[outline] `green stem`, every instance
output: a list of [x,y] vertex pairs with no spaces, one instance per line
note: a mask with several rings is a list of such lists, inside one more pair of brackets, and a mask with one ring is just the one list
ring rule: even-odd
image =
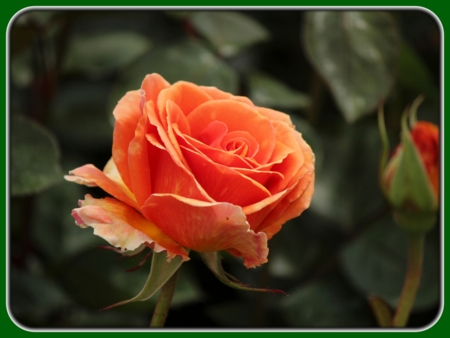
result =
[[377,322],[380,327],[391,327],[392,319],[392,312],[388,305],[382,298],[375,296],[370,296],[369,299],[369,303],[376,318]]
[[406,325],[415,300],[418,288],[419,288],[422,270],[424,241],[424,235],[408,235],[408,269],[405,281],[396,312],[392,324],[395,327],[405,327]]
[[178,269],[166,283],[162,286],[160,295],[159,296],[153,315],[150,325],[150,327],[163,327],[169,310],[176,286],[178,277],[179,269]]

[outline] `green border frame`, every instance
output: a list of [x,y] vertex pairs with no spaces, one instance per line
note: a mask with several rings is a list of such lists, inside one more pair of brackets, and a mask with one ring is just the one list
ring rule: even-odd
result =
[[[108,7],[125,5],[117,1],[110,2],[102,1],[93,2],[84,0],[68,1],[62,6],[60,2],[54,1],[47,1],[43,4],[38,5],[28,0],[17,0],[3,5],[0,14],[0,18],[5,34],[2,41],[3,53],[1,53],[2,71],[5,80],[1,86],[5,86],[5,96],[1,97],[1,102],[5,108],[5,115],[0,120],[1,129],[5,131],[4,137],[1,138],[2,164],[1,170],[4,178],[1,182],[5,199],[0,212],[5,222],[5,230],[1,232],[1,239],[4,244],[5,257],[1,261],[1,282],[2,289],[1,296],[2,308],[0,316],[0,324],[2,331],[17,337],[28,336],[32,333],[40,335],[59,334],[69,332],[76,335],[89,334],[122,334],[129,331],[96,331],[74,332],[74,330],[60,331],[54,330],[28,332],[17,326],[11,319],[7,311],[7,297],[6,293],[7,269],[6,254],[7,246],[6,229],[9,225],[7,214],[9,196],[8,191],[8,164],[7,157],[8,135],[7,116],[9,112],[6,103],[8,76],[8,71],[6,67],[7,53],[6,39],[8,32],[8,25],[12,17],[18,12],[27,7],[51,7],[56,6],[60,7],[79,6],[87,7],[100,6]],[[361,7],[361,2],[355,1],[340,2],[336,1],[290,1],[286,0],[278,1],[245,1],[244,5],[239,1],[219,1],[213,6],[247,7],[254,6],[258,7],[265,6],[277,8],[288,7],[316,7],[328,6],[336,9],[356,6],[360,9],[367,7],[385,7],[395,9],[401,9],[401,7],[421,7],[434,13],[442,24],[443,44],[442,91],[443,100],[442,104],[441,149],[442,160],[441,167],[441,185],[442,209],[441,220],[444,237],[442,243],[448,242],[450,231],[445,232],[444,216],[445,204],[444,195],[445,191],[444,170],[446,164],[444,151],[445,145],[445,132],[449,123],[445,118],[445,96],[449,91],[445,86],[445,76],[448,71],[445,66],[449,48],[448,38],[445,34],[445,27],[450,26],[450,12],[440,0],[419,1],[414,4],[409,4],[403,1],[398,1],[394,3],[385,0],[367,4]],[[340,335],[364,332],[359,330],[350,331],[324,330],[257,331],[243,330],[225,330],[211,332],[216,335],[236,334],[256,337],[261,335],[266,336],[277,334],[290,335],[298,335],[325,334],[332,333]],[[443,306],[441,317],[436,321],[434,325],[418,333],[423,337],[446,332],[446,326],[449,316],[445,310],[445,304],[449,297],[445,292],[446,274],[448,262],[444,244],[443,247],[443,278],[444,283]],[[126,6],[169,7],[180,7],[188,4],[175,0],[138,1],[134,0]],[[199,335],[210,335],[209,331],[200,330],[194,332],[185,330],[173,331],[151,331],[152,336],[160,336]],[[211,6],[211,2],[207,2],[200,0],[194,0],[195,4],[190,3],[189,7],[202,6]],[[366,332],[377,335],[384,334],[390,335],[402,332],[366,330]],[[137,331],[148,334],[150,331]]]

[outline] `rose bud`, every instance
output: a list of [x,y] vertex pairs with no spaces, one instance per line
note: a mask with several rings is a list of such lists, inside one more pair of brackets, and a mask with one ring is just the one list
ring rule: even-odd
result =
[[122,250],[133,250],[144,244],[151,247],[157,252],[167,252],[167,261],[176,256],[188,260],[188,249],[200,252],[213,252],[224,250],[242,259],[247,269],[267,262],[268,250],[267,241],[277,233],[285,222],[300,215],[310,204],[314,189],[314,154],[292,123],[289,115],[273,110],[255,106],[248,98],[233,95],[212,87],[205,87],[182,81],[171,85],[157,73],[145,77],[140,90],[130,91],[119,101],[113,113],[115,121],[111,159],[102,171],[90,164],[74,169],[65,178],[70,181],[89,186],[99,186],[113,198],[96,199],[88,195],[72,213],[78,225],[93,227],[95,233]]
[[[422,98],[418,98],[410,109],[410,116],[411,131],[408,127],[406,113],[402,120],[401,141],[394,151],[392,156],[382,170],[381,183],[385,194],[388,200],[395,209],[394,216],[398,224],[407,231],[419,233],[429,230],[435,223],[439,197],[439,131],[437,126],[429,122],[415,120],[415,115]],[[382,137],[387,138],[383,124],[381,128]]]

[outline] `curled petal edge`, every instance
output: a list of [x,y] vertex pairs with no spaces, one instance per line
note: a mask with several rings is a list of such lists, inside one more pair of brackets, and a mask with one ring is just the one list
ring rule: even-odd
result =
[[255,267],[267,262],[268,249],[267,244],[267,235],[263,232],[257,233],[251,230],[241,207],[228,203],[212,203],[200,201],[170,194],[153,194],[142,208],[142,212],[166,234],[185,247],[200,252],[210,252],[230,249],[238,256],[242,257],[244,265],[248,268]]
[[[165,251],[167,252],[167,261],[171,261],[176,256],[181,256],[183,261],[189,260],[188,254],[185,249],[162,233],[158,228],[130,206],[112,198],[96,199],[87,193],[84,200],[79,201],[79,208],[72,209],[72,215],[75,219],[75,223],[82,228],[92,227],[94,230],[94,234],[105,239],[108,243],[124,252],[132,251],[138,249],[143,243],[158,253]],[[136,228],[146,229],[145,233]]]

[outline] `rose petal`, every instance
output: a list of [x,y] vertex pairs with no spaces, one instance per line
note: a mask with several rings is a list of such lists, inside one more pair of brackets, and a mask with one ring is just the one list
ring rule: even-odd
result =
[[241,96],[235,96],[229,93],[225,92],[222,91],[215,87],[202,86],[198,86],[214,100],[221,100],[226,99],[235,100],[240,102],[245,103],[251,106],[254,106],[253,102],[249,99],[247,97]]
[[[103,172],[91,164],[88,164],[75,169],[69,172],[70,175],[65,175],[64,178],[69,181],[86,185],[90,187],[97,186],[116,198],[138,209],[140,209],[133,194],[125,185],[122,181],[117,181],[118,177],[113,175],[113,180]],[[110,161],[106,167],[109,173],[116,171],[113,167],[114,162]]]
[[170,147],[173,148],[176,153],[176,158],[180,160],[186,168],[188,168],[187,164],[184,160],[183,156],[175,136],[173,128],[176,128],[183,131],[183,133],[190,135],[190,127],[188,123],[184,114],[178,106],[177,104],[170,100],[166,101],[167,124],[167,128],[166,132],[170,143]]
[[268,251],[265,233],[256,233],[251,231],[241,208],[229,203],[208,203],[173,195],[152,195],[142,209],[145,215],[155,223],[162,231],[182,245],[190,249],[201,252],[206,252],[233,249],[241,255],[247,268],[254,267],[266,262]]
[[118,103],[113,112],[116,121],[115,122],[113,137],[112,156],[119,172],[123,180],[128,188],[132,188],[128,165],[128,150],[129,144],[134,137],[136,127],[142,115],[140,104],[142,96],[140,91],[136,90],[127,93]]
[[94,234],[103,238],[112,245],[119,248],[123,251],[137,249],[141,244],[145,243],[152,247],[156,252],[167,251],[169,261],[176,255],[180,255],[184,260],[188,260],[188,254],[185,249],[166,235],[158,228],[134,209],[128,205],[112,198],[96,199],[87,194],[84,201],[80,201],[80,208],[73,209],[72,214],[78,225],[84,228],[88,226],[94,228]]
[[[296,188],[289,193],[271,212],[264,220],[257,229],[260,229],[267,234],[268,239],[272,238],[281,228],[283,224],[289,220],[300,216],[303,211],[309,208],[314,191],[314,173],[308,172],[302,178]],[[297,197],[300,192],[301,194]],[[276,221],[271,222],[272,220]]]
[[175,128],[174,128],[177,138],[178,143],[195,152],[203,154],[209,158],[214,162],[229,167],[249,168],[253,168],[248,160],[239,156],[233,153],[228,152],[218,148],[213,148],[187,135],[184,135]]
[[227,133],[228,129],[225,123],[218,121],[212,121],[200,134],[198,139],[203,143],[213,148],[219,148],[223,138]]
[[[234,131],[226,134],[223,138],[221,144],[222,149],[229,151],[235,150],[233,152],[243,157],[248,157],[252,158],[257,153],[259,149],[259,145],[255,139],[248,132],[244,131]],[[245,152],[239,151],[238,150],[239,147],[235,146],[240,144],[245,146]]]
[[150,141],[148,147],[151,159],[150,164],[151,179],[152,193],[161,193],[176,194],[199,200],[213,202],[214,200],[208,195],[192,173],[183,166],[175,163],[172,157],[167,150],[157,143],[153,144],[153,140],[150,136],[146,138]]
[[281,180],[285,177],[281,173],[273,171],[265,171],[252,169],[240,168],[230,168],[232,169],[264,186],[271,179]]
[[143,81],[141,87],[145,94],[146,101],[153,101],[156,106],[157,100],[159,95],[162,90],[170,87],[170,85],[161,75],[154,73],[146,76]]
[[[149,161],[149,156],[148,143],[145,135],[146,135],[150,126],[147,115],[142,115],[135,131],[135,136],[129,145],[128,152],[128,161],[129,171],[133,192],[139,205],[143,205],[150,195],[152,191],[150,166]],[[156,128],[152,126],[154,128],[156,133]]]
[[259,146],[259,152],[253,157],[259,164],[265,164],[271,157],[276,142],[274,129],[270,121],[259,113],[255,108],[241,102],[230,100],[218,100],[204,103],[199,106],[190,113],[187,117],[191,130],[191,137],[197,139],[205,128],[213,121],[220,121],[226,124],[228,128],[228,132],[239,131],[246,131],[256,140]]
[[[304,142],[299,133],[295,133],[294,135],[304,156],[304,162],[302,166],[291,181],[287,183],[286,189],[266,199],[252,205],[243,208],[252,229],[259,231],[266,231],[265,229],[269,227],[268,234],[271,237],[280,228],[283,223],[292,218],[296,217],[304,210],[308,208],[314,189],[314,155],[309,145]],[[292,208],[288,206],[291,202]],[[299,212],[296,215],[295,211]]]
[[256,107],[260,114],[266,117],[270,120],[273,121],[277,121],[286,123],[287,125],[293,129],[295,129],[295,127],[289,115],[272,109],[260,107]]
[[[188,166],[186,162],[182,156],[177,144],[171,140],[171,138],[168,133],[167,128],[163,127],[161,123],[160,119],[156,113],[153,102],[150,101],[145,104],[144,111],[148,117],[151,124],[156,127],[158,135],[164,147],[170,155],[176,164],[181,167],[188,168]],[[153,140],[158,140],[151,133],[149,137]],[[167,118],[165,123],[167,126]]]
[[[284,175],[284,180],[274,180],[268,183],[266,186],[271,193],[277,192],[285,190],[294,177],[302,166],[306,163],[305,156],[310,156],[312,153],[311,149],[302,138],[301,134],[293,130],[283,122],[274,121],[273,124],[278,140],[294,151],[288,154],[282,162],[274,164],[271,168],[272,171],[278,171]],[[306,151],[309,155],[304,155]]]
[[266,198],[271,195],[264,186],[232,169],[213,162],[202,154],[196,153],[182,146],[181,147],[184,155],[190,166],[192,172],[194,176],[200,184],[205,190],[215,201],[232,203],[236,205],[243,206],[249,205]]
[[172,85],[171,87],[164,90],[159,94],[157,104],[162,124],[167,129],[166,103],[168,100],[172,101],[178,105],[186,116],[195,108],[203,103],[211,100],[211,97],[202,90],[197,86],[191,83],[187,82],[180,81]]

